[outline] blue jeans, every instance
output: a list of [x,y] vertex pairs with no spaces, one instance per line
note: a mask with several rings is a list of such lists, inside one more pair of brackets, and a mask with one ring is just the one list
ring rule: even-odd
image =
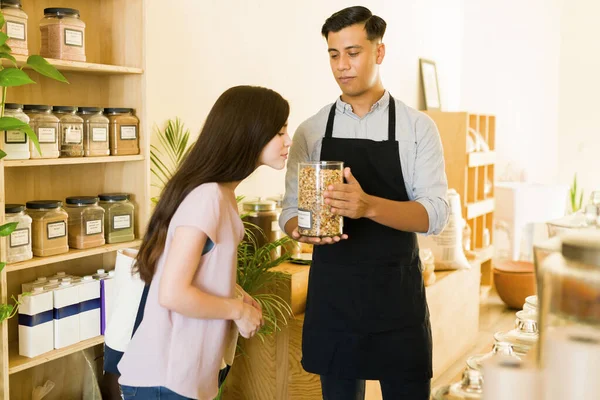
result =
[[124,400],[194,400],[189,398],[182,396],[164,387],[133,387],[121,385],[122,396]]

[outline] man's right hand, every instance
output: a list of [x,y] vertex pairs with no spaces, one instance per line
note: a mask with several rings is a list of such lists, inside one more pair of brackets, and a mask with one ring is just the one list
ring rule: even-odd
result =
[[294,240],[305,243],[316,245],[322,245],[333,244],[349,238],[347,234],[340,235],[342,236],[326,237],[321,238],[315,237],[303,236],[299,234],[297,224],[297,218],[292,218],[286,225],[286,231],[288,231],[288,227],[290,223],[293,223],[294,225],[290,235]]

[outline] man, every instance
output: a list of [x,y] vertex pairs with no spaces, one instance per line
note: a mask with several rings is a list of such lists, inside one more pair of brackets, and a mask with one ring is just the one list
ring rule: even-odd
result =
[[[436,126],[430,118],[394,99],[383,87],[378,69],[385,56],[385,45],[381,42],[386,28],[386,22],[363,7],[349,7],[334,14],[323,24],[322,33],[327,42],[332,72],[342,92],[341,97],[301,124],[294,135],[286,177],[286,191],[280,223],[288,235],[299,241],[316,244],[310,274],[303,334],[303,366],[306,371],[320,375],[324,400],[345,400],[364,399],[365,380],[380,380],[384,400],[394,399],[429,400],[432,371],[432,344],[428,310],[418,254],[418,246],[415,232],[437,234],[444,228],[448,217],[447,186],[441,143]],[[344,216],[344,236],[329,238],[309,238],[298,235],[297,200],[298,161],[345,161],[345,184],[331,185],[324,195],[333,213]]]

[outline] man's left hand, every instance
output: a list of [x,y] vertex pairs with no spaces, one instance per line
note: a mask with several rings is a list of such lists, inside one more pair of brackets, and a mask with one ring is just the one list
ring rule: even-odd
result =
[[347,183],[337,184],[328,186],[327,190],[324,194],[325,199],[325,203],[331,206],[331,212],[335,214],[354,219],[368,217],[371,205],[370,202],[371,197],[363,191],[359,183],[352,174],[350,168],[344,168],[344,175]]

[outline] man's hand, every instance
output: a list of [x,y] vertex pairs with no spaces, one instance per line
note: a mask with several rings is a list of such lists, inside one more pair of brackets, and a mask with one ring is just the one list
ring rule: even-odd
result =
[[315,237],[303,236],[299,234],[297,225],[292,232],[292,238],[297,241],[310,244],[317,245],[323,245],[336,243],[340,241],[348,238],[348,234],[342,234],[342,236],[326,237],[321,238]]
[[331,206],[331,212],[335,214],[354,219],[365,217],[370,218],[371,206],[370,201],[371,197],[363,191],[359,183],[352,174],[350,168],[344,168],[344,174],[347,183],[337,184],[328,186],[327,190],[324,194],[325,199],[325,203]]

